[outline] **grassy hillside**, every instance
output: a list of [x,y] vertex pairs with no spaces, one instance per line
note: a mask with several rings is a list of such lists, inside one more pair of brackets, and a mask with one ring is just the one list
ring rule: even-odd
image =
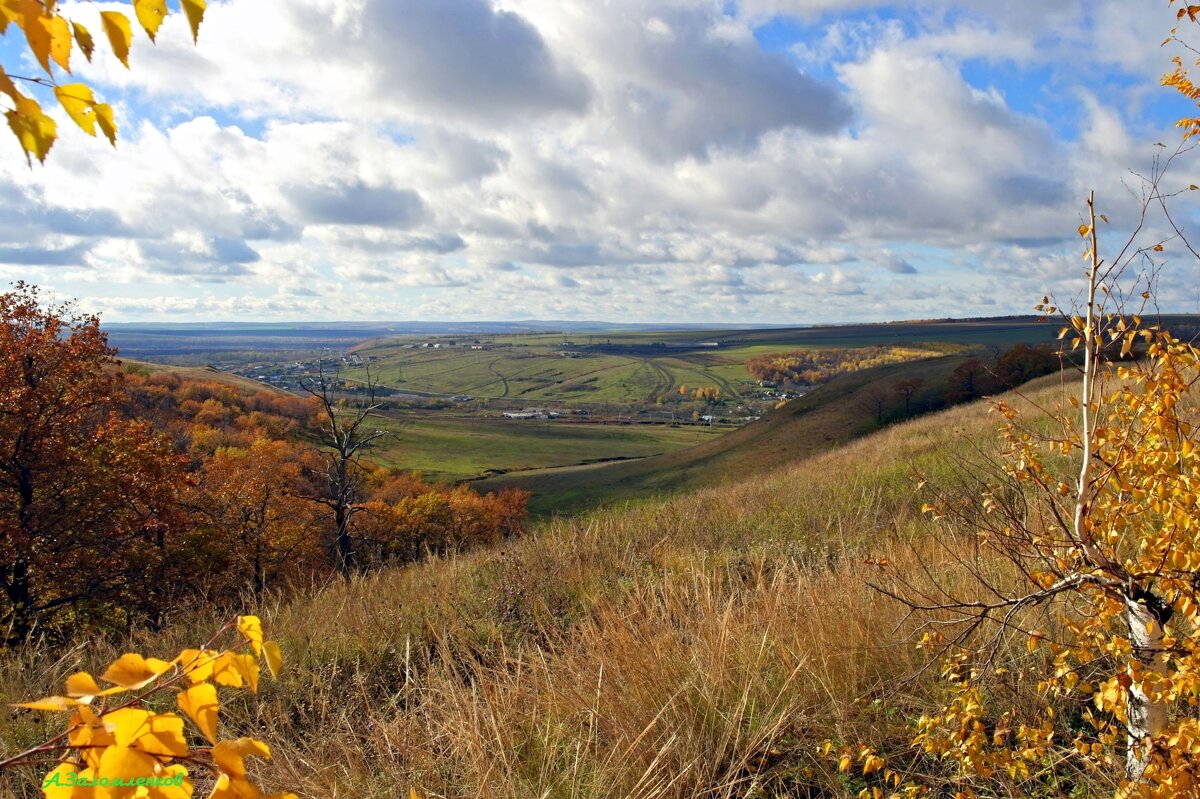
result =
[[898,401],[892,396],[896,382],[917,376],[925,381],[927,391],[936,399],[962,358],[949,357],[887,366],[844,375],[748,425],[694,447],[643,460],[504,475],[474,482],[479,490],[496,490],[512,486],[534,492],[531,508],[540,514],[571,513],[601,504],[718,485],[771,471],[854,440],[878,428],[872,398],[882,394],[893,407]]
[[[904,569],[917,557],[942,570],[946,553],[932,550],[913,474],[950,489],[994,450],[996,421],[979,402],[890,428],[766,475],[638,507],[556,522],[495,549],[383,572],[259,608],[283,648],[288,670],[256,698],[237,699],[222,720],[227,735],[260,733],[272,747],[273,762],[258,769],[272,789],[288,788],[313,799],[396,797],[414,786],[428,797],[696,798],[853,796],[864,784],[816,753],[821,740],[879,745],[903,768],[911,719],[936,695],[935,669],[901,686],[897,679],[917,672],[921,657],[904,635],[901,610],[869,589],[866,556],[883,556]],[[32,649],[0,663],[0,700],[52,693],[70,671],[95,667],[128,647],[159,654],[201,641],[217,614],[182,617],[165,630],[111,643],[95,642],[50,653]],[[0,729],[5,750],[42,738],[46,725],[21,712]],[[1077,799],[1102,795],[1106,786],[1080,784],[1059,787]],[[1058,396],[1053,377],[1034,389],[1038,403],[1053,404]]]

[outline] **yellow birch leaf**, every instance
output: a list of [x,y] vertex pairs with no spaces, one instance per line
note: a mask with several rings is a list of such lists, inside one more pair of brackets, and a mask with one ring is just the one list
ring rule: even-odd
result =
[[216,743],[219,705],[217,690],[215,686],[205,682],[194,685],[188,689],[179,693],[177,697],[178,706],[185,714],[193,720],[201,731],[211,742]]
[[168,781],[179,775],[181,785],[175,785],[171,782],[154,786],[148,786],[147,799],[193,799],[193,787],[186,767],[178,764],[173,764],[161,768],[155,776]]
[[263,640],[263,634],[261,622],[257,616],[248,615],[238,617],[237,622],[238,631],[250,642],[253,651],[257,656],[261,651],[261,647]]
[[198,31],[203,18],[207,5],[206,0],[180,0],[180,3],[186,15],[193,34],[194,42],[198,40]]
[[30,49],[41,66],[48,74],[52,74],[50,65],[51,45],[51,35],[50,28],[41,23],[45,17],[42,6],[33,0],[20,0],[19,15],[15,21],[22,26]]
[[28,159],[30,155],[36,156],[40,162],[44,162],[46,156],[52,147],[57,137],[57,126],[53,119],[43,113],[39,104],[34,99],[21,96],[16,102],[16,109],[6,112],[9,125],[26,153]]
[[22,96],[12,81],[5,72],[2,66],[0,66],[0,91],[10,97],[15,104]]
[[95,46],[94,39],[88,29],[81,24],[73,21],[71,24],[75,40],[86,59],[90,62],[94,51]]
[[192,683],[203,682],[211,677],[215,666],[221,659],[221,654],[210,650],[185,649],[175,660],[180,666],[183,672]]
[[130,707],[117,709],[101,716],[106,728],[114,736],[115,746],[130,746],[139,738],[150,731],[149,724],[150,712],[139,708]]
[[127,653],[111,664],[101,678],[105,680],[130,689],[137,689],[143,687],[171,668],[171,663],[153,658],[147,659],[135,653]]
[[264,742],[249,738],[240,738],[235,740],[225,741],[216,744],[211,750],[212,758],[225,774],[235,780],[244,780],[247,775],[244,759],[249,756],[256,756],[266,760],[270,760],[270,749]]
[[55,95],[64,109],[73,121],[87,134],[94,137],[96,133],[96,115],[94,110],[95,100],[93,93],[90,87],[82,83],[73,83],[55,87]]
[[[159,763],[154,757],[136,749],[120,745],[107,747],[101,756],[100,763],[95,776],[102,781],[111,783],[98,785],[94,790],[94,795],[99,799],[125,799],[136,796],[139,788],[133,785],[124,785],[125,781],[154,776],[155,768]],[[110,784],[118,778],[122,781],[121,785]]]
[[134,6],[137,19],[153,43],[158,30],[167,12],[166,0],[134,0]]
[[257,691],[258,680],[260,669],[253,656],[246,654],[241,654],[230,652],[225,652],[213,663],[213,679],[220,685],[237,688],[248,684],[252,691]]
[[1085,224],[1081,224],[1078,228],[1078,232],[1081,237],[1086,237],[1090,232],[1090,226]]
[[231,661],[231,665],[241,676],[252,692],[257,692],[260,670],[260,668],[253,656],[245,654],[235,654]]
[[49,56],[67,73],[71,72],[69,61],[74,41],[69,22],[63,17],[56,15],[42,18],[38,21],[46,29],[50,43]]
[[31,702],[17,704],[16,707],[35,710],[58,712],[65,712],[84,703],[74,698],[57,696],[52,696]]
[[132,42],[132,29],[129,19],[123,13],[112,11],[101,11],[102,26],[117,58],[128,70],[129,66],[128,58]]
[[87,766],[96,769],[99,765],[99,757],[104,748],[115,744],[115,739],[103,720],[97,717],[90,707],[80,706],[72,716],[68,729],[68,742],[79,750]]
[[77,770],[73,764],[67,763],[61,763],[43,778],[42,789],[46,799],[71,799],[75,791],[75,777]]
[[264,641],[263,646],[263,655],[272,677],[277,677],[281,667],[282,661],[282,657],[280,649],[277,643],[273,641]]
[[106,137],[114,147],[116,146],[117,128],[113,118],[113,109],[108,103],[97,103],[94,108],[97,123]]
[[101,688],[90,674],[86,672],[78,672],[69,676],[66,681],[66,692],[68,696],[78,698],[85,698],[86,701],[101,693]]
[[[242,796],[244,781],[234,781],[226,774],[222,773],[218,777],[207,799],[238,799]],[[252,791],[249,795],[254,795]]]
[[183,718],[173,713],[152,714],[147,721],[146,732],[135,741],[134,747],[148,754],[169,757],[179,757],[188,755],[188,748],[184,733],[184,723]]

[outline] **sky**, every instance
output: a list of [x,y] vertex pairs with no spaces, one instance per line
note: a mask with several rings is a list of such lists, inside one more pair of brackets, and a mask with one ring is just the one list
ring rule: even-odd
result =
[[[1160,46],[1175,20],[1166,0],[908,0],[212,0],[195,47],[182,14],[169,16],[154,47],[139,32],[127,71],[100,42],[92,65],[75,56],[75,72],[117,109],[119,147],[86,136],[56,111],[62,135],[44,166],[28,167],[14,138],[0,135],[0,282],[31,281],[111,321],[553,320],[800,324],[1025,314],[1048,292],[1067,305],[1083,285],[1079,226],[1089,189],[1109,219],[1104,247],[1114,246],[1137,220],[1141,175],[1180,141],[1172,123],[1190,109],[1158,83],[1174,51]],[[1167,242],[1157,293],[1164,311],[1200,312],[1200,270],[1178,242]],[[11,29],[0,41],[0,61],[11,74],[38,73]],[[119,4],[64,2],[64,12],[99,32],[98,12]],[[1200,183],[1195,154],[1177,160],[1164,186]],[[1175,220],[1187,230],[1200,220],[1187,192],[1174,200]],[[1148,234],[1166,237],[1160,221],[1150,219]]]

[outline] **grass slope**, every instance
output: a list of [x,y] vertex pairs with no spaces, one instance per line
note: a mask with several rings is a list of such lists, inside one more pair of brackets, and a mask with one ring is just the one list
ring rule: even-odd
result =
[[[258,608],[284,652],[286,670],[278,681],[265,680],[258,698],[237,698],[221,714],[224,737],[253,734],[271,745],[272,763],[256,766],[271,790],[292,789],[306,799],[378,799],[406,795],[410,785],[429,798],[726,799],[854,796],[865,784],[816,754],[820,741],[872,744],[903,764],[912,718],[936,701],[936,668],[895,692],[890,686],[917,671],[920,656],[897,628],[903,612],[869,589],[864,556],[883,556],[904,569],[917,557],[942,570],[947,559],[927,545],[931,523],[921,512],[912,472],[920,470],[932,484],[953,487],[957,473],[994,449],[997,421],[976,403],[892,427],[764,476],[643,506],[554,522],[496,549],[389,570]],[[124,650],[169,656],[219,624],[220,614],[195,613],[153,634],[49,652],[32,649],[0,660],[0,698],[7,702],[55,693],[69,672],[97,669]],[[0,732],[4,752],[44,739],[47,727],[31,713],[15,713]],[[1105,794],[1106,786],[1080,783],[1053,792],[1082,799]],[[1054,377],[1031,389],[1041,404],[1053,404],[1058,396]],[[18,794],[35,796],[34,773]]]

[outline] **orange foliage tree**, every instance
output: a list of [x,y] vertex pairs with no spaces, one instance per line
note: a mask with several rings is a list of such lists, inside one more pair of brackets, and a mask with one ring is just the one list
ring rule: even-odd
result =
[[256,436],[248,447],[223,446],[202,462],[191,505],[195,517],[194,543],[210,566],[207,588],[237,591],[248,580],[256,598],[268,587],[286,578],[319,571],[322,553],[318,544],[325,519],[316,506],[297,494],[303,482],[304,453],[288,442]]
[[364,513],[360,524],[362,539],[370,542],[377,557],[383,560],[415,560],[428,552],[439,553],[464,549],[475,545],[495,543],[524,531],[529,492],[513,489],[482,495],[463,485],[452,488],[433,486],[407,474],[398,474],[385,469],[377,469],[367,482],[370,498],[363,506]]
[[182,461],[165,438],[152,432],[148,424],[123,417],[113,410],[121,387],[120,375],[110,367],[113,354],[95,316],[80,315],[70,304],[42,306],[36,288],[19,283],[14,291],[0,295],[0,463],[0,586],[5,593],[0,615],[7,640],[24,640],[37,624],[52,628],[58,619],[95,620],[118,607],[127,615],[152,611],[167,581],[154,580],[170,568],[178,519],[177,494],[187,482]]

